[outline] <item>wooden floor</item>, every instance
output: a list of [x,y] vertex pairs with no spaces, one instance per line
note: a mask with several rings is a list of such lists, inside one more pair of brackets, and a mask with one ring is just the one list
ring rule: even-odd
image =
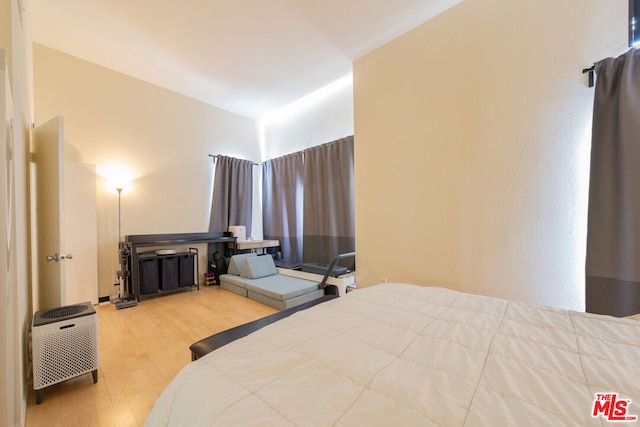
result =
[[31,387],[27,404],[26,427],[83,426],[142,426],[156,399],[181,368],[190,363],[189,346],[196,341],[213,334],[268,315],[278,311],[267,306],[224,290],[215,285],[187,292],[163,296],[143,301],[138,306],[117,310],[113,304],[98,305],[99,362],[98,383],[94,385],[90,373],[44,389],[44,400],[39,406],[35,402],[35,393]]

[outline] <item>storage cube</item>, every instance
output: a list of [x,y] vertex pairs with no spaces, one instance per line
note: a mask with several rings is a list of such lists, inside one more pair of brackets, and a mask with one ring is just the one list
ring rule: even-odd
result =
[[179,257],[175,256],[165,256],[160,258],[161,271],[160,288],[162,290],[170,290],[178,288],[179,278]]
[[140,262],[139,266],[140,270],[140,294],[150,294],[157,293],[159,290],[160,274],[158,257],[150,257],[140,258]]

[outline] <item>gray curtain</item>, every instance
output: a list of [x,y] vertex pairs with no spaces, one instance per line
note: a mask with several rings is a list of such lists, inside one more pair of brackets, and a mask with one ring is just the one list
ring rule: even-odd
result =
[[302,262],[302,240],[303,232],[302,228],[304,187],[303,153],[299,152],[264,162],[262,167],[263,179],[263,228],[264,238],[279,240],[283,259],[296,263]]
[[216,162],[210,222],[209,227],[209,232],[222,232],[227,231],[230,225],[244,225],[246,229],[246,235],[251,237],[252,209],[252,176],[253,162],[219,155]]
[[[339,254],[355,251],[354,155],[354,137],[350,136],[339,140],[305,150],[304,155],[304,194],[303,261],[328,263]],[[353,269],[353,259],[348,259],[350,265],[344,265]]]
[[586,308],[588,312],[622,316],[640,313],[640,52],[633,49],[618,58],[609,58],[595,64],[596,80],[593,119],[588,219],[586,270]]

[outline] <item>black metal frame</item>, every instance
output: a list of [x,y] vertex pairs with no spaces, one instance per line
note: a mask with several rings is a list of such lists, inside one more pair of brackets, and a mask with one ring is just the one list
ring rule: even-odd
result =
[[326,272],[321,283],[319,285],[319,289],[324,289],[327,285],[327,281],[336,263],[341,259],[352,257],[355,257],[356,253],[354,252],[350,252],[348,253],[340,254],[333,259]]

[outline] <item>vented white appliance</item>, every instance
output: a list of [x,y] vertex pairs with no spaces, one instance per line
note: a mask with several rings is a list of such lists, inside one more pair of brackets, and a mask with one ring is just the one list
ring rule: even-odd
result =
[[33,385],[36,392],[36,401],[38,405],[42,402],[44,388],[77,376],[91,372],[95,384],[98,379],[98,336],[97,313],[90,302],[78,304],[35,312],[32,328],[33,366]]

